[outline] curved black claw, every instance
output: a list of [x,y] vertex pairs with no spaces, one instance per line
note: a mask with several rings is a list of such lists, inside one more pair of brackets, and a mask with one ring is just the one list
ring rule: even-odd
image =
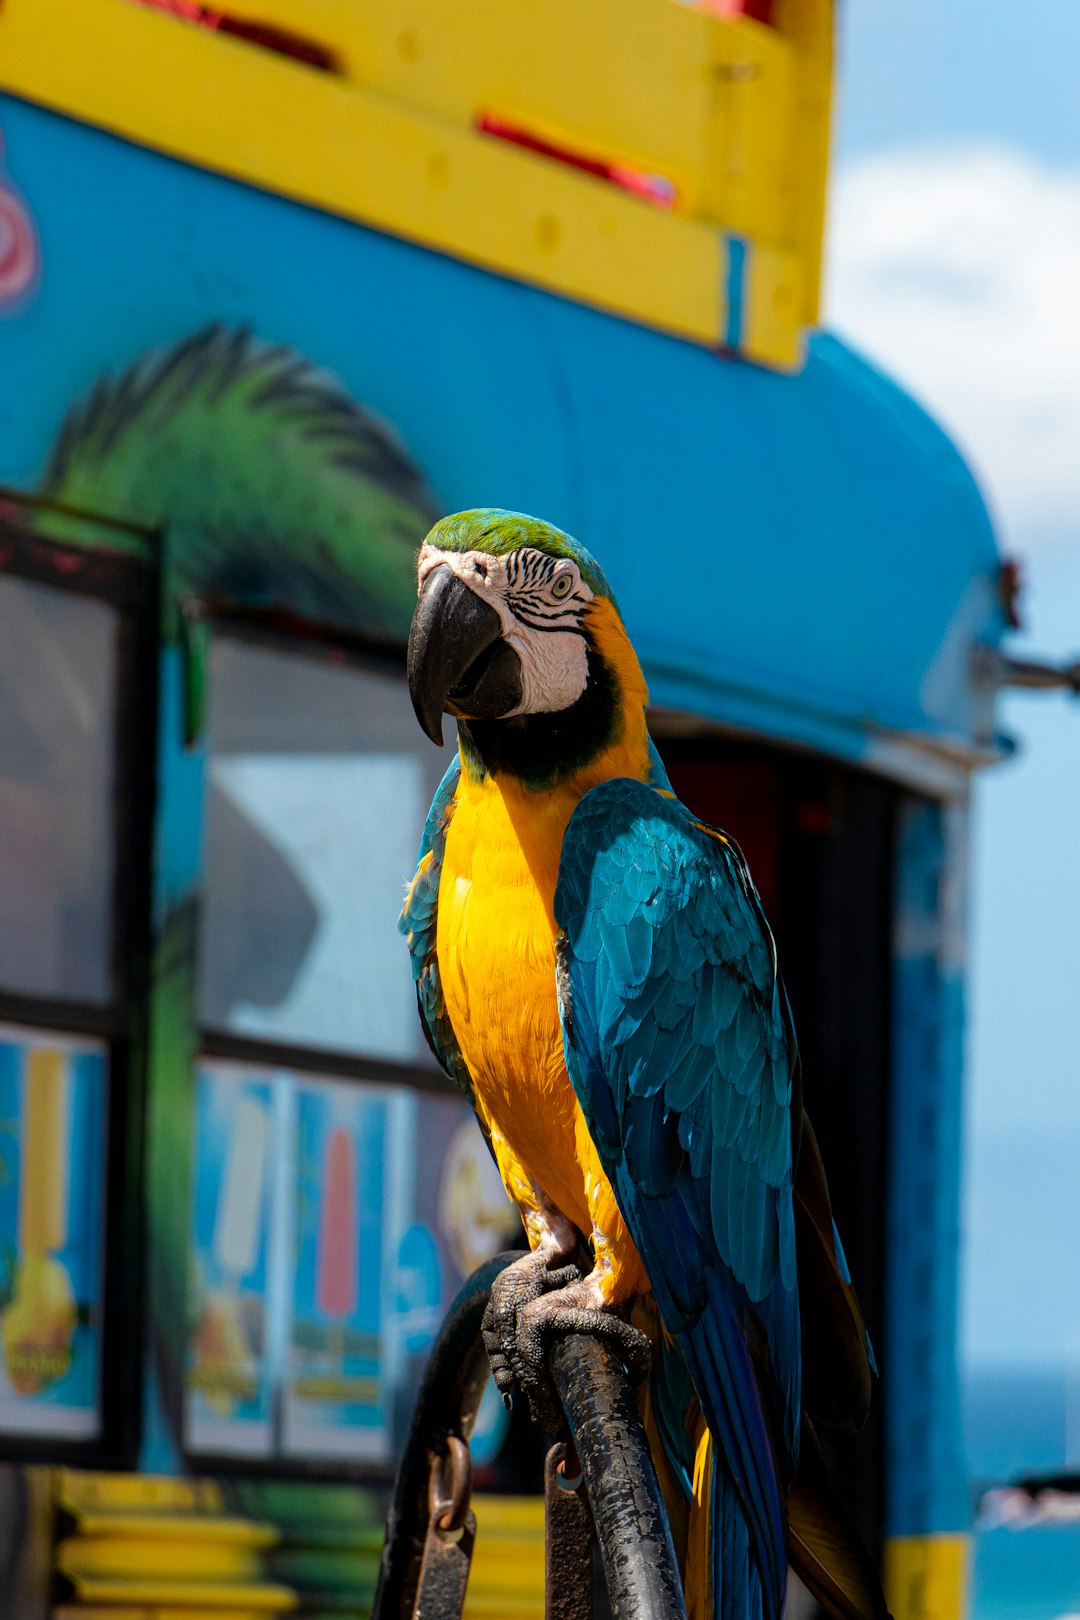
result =
[[517,1381],[520,1385],[517,1349],[521,1316],[526,1307],[545,1294],[581,1280],[578,1267],[571,1265],[550,1272],[542,1256],[527,1254],[499,1274],[495,1280],[482,1323],[482,1338],[488,1355],[494,1382],[508,1408],[511,1404],[513,1387]]

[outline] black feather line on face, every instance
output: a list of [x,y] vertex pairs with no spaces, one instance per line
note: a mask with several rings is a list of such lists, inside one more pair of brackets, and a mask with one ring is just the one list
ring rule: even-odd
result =
[[580,632],[584,621],[587,604],[561,603],[556,607],[541,600],[510,600],[509,607],[517,621],[528,628],[542,632]]
[[462,753],[476,774],[510,775],[537,793],[547,791],[593,761],[615,737],[622,712],[622,699],[613,671],[592,647],[586,654],[587,675],[584,693],[568,708],[552,713],[528,714],[492,721],[471,720],[458,722]]

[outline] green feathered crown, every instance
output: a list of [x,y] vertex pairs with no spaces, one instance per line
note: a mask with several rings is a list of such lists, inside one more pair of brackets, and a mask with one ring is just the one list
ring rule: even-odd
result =
[[494,508],[481,508],[463,511],[440,519],[427,535],[427,543],[438,549],[461,552],[474,550],[500,556],[524,547],[531,547],[549,555],[572,560],[578,567],[583,579],[593,592],[614,602],[613,593],[602,571],[590,552],[574,538],[550,523],[526,514]]

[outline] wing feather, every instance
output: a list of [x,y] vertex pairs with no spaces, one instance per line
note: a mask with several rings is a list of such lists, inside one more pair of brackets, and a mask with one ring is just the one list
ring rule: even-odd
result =
[[398,925],[408,944],[421,1022],[431,1051],[443,1069],[473,1102],[473,1084],[452,1027],[442,991],[436,949],[439,887],[448,825],[453,812],[460,771],[460,759],[456,752],[434,796],[422,833],[416,873],[410,885]]
[[554,915],[566,941],[559,954],[561,1004],[573,1009],[564,1029],[568,1071],[624,1217],[644,1260],[665,1326],[676,1337],[742,1506],[769,1616],[781,1613],[785,1565],[783,1497],[797,1451],[800,1404],[800,1353],[792,1207],[791,1108],[794,1043],[777,983],[774,947],[736,847],[696,821],[676,799],[645,784],[622,780],[602,784],[583,798],[565,836]]

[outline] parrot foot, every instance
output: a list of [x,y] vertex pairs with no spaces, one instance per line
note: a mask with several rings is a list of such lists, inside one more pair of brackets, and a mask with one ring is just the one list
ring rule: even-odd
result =
[[[495,1279],[482,1324],[482,1337],[489,1360],[493,1379],[508,1409],[512,1406],[512,1391],[516,1382],[525,1394],[526,1389],[519,1379],[517,1349],[520,1319],[525,1309],[549,1292],[579,1282],[581,1274],[577,1266],[571,1263],[550,1271],[548,1264],[550,1256],[544,1251],[527,1254],[509,1266]],[[566,1259],[562,1254],[554,1258]]]
[[546,1370],[546,1354],[552,1338],[584,1333],[600,1340],[623,1364],[635,1386],[645,1379],[650,1369],[652,1352],[648,1337],[601,1301],[593,1276],[582,1279],[575,1275],[563,1286],[553,1285],[523,1306],[518,1317],[514,1342],[506,1357],[513,1382],[526,1399],[533,1422],[547,1434],[558,1435],[565,1427],[565,1417]]

